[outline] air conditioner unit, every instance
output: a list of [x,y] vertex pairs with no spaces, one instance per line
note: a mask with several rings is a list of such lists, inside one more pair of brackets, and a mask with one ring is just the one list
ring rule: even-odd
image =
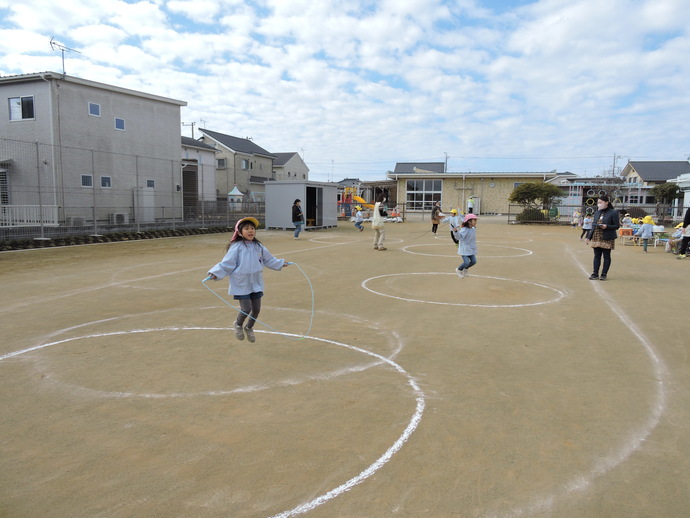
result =
[[67,226],[76,227],[80,227],[84,226],[85,222],[85,218],[83,217],[67,217],[66,220],[66,224]]
[[110,216],[110,223],[115,225],[124,224],[128,224],[129,222],[129,217],[128,213],[111,213]]

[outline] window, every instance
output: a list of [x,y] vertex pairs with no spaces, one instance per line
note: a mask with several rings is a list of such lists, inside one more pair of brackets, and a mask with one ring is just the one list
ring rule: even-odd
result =
[[225,158],[219,158],[221,159],[217,159],[217,168],[220,169],[224,169],[227,167],[227,163]]
[[115,118],[115,129],[118,130],[124,131],[125,129],[125,120],[120,118]]
[[84,187],[93,187],[93,179],[92,175],[81,174],[81,186]]
[[88,109],[89,115],[96,117],[100,117],[101,115],[101,108],[99,104],[89,102],[88,105]]
[[111,181],[111,177],[109,176],[101,176],[100,181],[101,179],[101,187],[104,188],[111,188],[112,186]]
[[34,119],[34,96],[26,96],[22,97],[9,98],[9,117],[11,121],[16,120]]
[[406,206],[408,210],[417,210],[415,211],[431,210],[435,201],[441,201],[442,184],[442,180],[429,179],[425,180],[407,180]]
[[241,167],[244,171],[245,170],[249,169],[249,161],[245,159],[242,159],[241,163]]
[[150,180],[146,180],[146,187],[149,188],[155,188],[155,180],[148,179]]

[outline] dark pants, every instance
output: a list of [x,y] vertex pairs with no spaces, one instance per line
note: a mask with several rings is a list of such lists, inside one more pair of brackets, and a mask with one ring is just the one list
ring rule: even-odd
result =
[[451,230],[450,234],[452,239],[455,244],[459,244],[459,242],[457,238],[455,237],[455,233]]
[[599,275],[599,270],[601,265],[602,257],[603,255],[603,268],[601,271],[601,276],[606,276],[610,267],[611,261],[611,249],[600,248],[596,247],[598,248],[593,248],[594,254],[593,268],[593,272],[595,275]]
[[[250,317],[246,327],[252,329],[258,317],[261,309],[261,299],[262,291],[260,296],[251,298],[243,298],[239,299],[241,312],[237,315],[237,324],[241,327],[247,318]],[[256,293],[251,295],[257,295]]]
[[683,237],[681,243],[679,253],[679,255],[685,255],[688,247],[688,245],[690,242],[690,237]]
[[432,223],[432,233],[436,234],[438,227],[438,223]]

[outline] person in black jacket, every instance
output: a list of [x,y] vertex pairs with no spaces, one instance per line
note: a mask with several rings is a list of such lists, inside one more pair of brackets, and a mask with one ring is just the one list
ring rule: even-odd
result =
[[304,222],[303,216],[303,212],[300,206],[301,204],[301,199],[296,199],[292,207],[292,221],[295,228],[294,235],[294,239],[298,239],[300,233]]
[[684,259],[686,256],[687,249],[690,242],[690,229],[687,227],[690,227],[690,208],[688,208],[685,213],[684,220],[682,226],[683,229],[682,234],[682,239],[679,252],[677,259]]
[[[585,242],[591,245],[594,251],[593,272],[589,279],[606,281],[611,262],[611,252],[615,247],[615,242],[617,238],[617,232],[620,226],[620,217],[618,212],[612,205],[608,196],[602,195],[597,200],[597,210],[594,214],[593,219],[593,227],[587,234]],[[603,266],[600,276],[599,272],[603,258]]]

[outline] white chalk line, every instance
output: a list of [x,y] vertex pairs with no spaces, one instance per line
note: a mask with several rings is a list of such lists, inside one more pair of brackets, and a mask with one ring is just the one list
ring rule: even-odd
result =
[[[425,395],[414,379],[404,368],[394,361],[379,354],[351,345],[311,336],[309,339],[340,346],[372,357],[379,360],[378,364],[386,364],[407,378],[408,384],[415,392],[416,406],[415,411],[410,421],[401,435],[377,460],[357,475],[339,486],[315,498],[292,509],[276,514],[273,518],[286,518],[308,512],[348,491],[371,476],[379,470],[399,451],[419,425],[425,408]],[[33,351],[81,339],[114,336],[129,334],[163,331],[192,330],[225,330],[228,328],[185,327],[171,327],[166,328],[140,329],[102,333],[73,338],[69,338],[20,350],[0,356],[0,361]],[[302,335],[256,330],[261,333],[299,337]]]
[[[516,250],[526,253],[513,254],[511,255],[487,255],[483,253],[481,254],[481,258],[503,258],[518,257],[532,255],[533,251],[521,248],[502,245],[482,244],[482,250],[486,247],[504,248]],[[415,255],[438,257],[458,257],[457,249],[457,245],[454,245],[455,253],[451,254],[437,254],[417,252],[412,251],[408,249],[417,247],[444,246],[446,245],[432,244],[417,244],[413,245],[409,245],[402,248],[402,251]]]
[[[453,302],[446,302],[416,299],[396,296],[374,290],[368,287],[367,283],[374,280],[389,277],[395,277],[411,275],[448,275],[455,276],[455,273],[435,272],[412,272],[408,273],[386,274],[369,278],[362,281],[361,287],[370,292],[381,296],[409,302],[455,306],[495,308],[508,308],[527,307],[548,304],[557,302],[566,296],[566,292],[553,287],[542,284],[529,281],[490,276],[472,275],[473,278],[479,278],[499,280],[503,281],[521,283],[535,286],[556,292],[556,296],[548,300],[530,303],[514,304],[477,304]],[[466,280],[458,280],[458,282],[466,282]]]
[[[203,396],[211,397],[253,393],[280,387],[294,386],[311,381],[326,381],[350,374],[365,371],[382,364],[381,360],[375,362],[348,367],[305,376],[298,378],[288,378],[268,384],[260,384],[244,386],[229,390],[213,390],[189,393],[143,393],[99,390],[70,383],[55,379],[47,375],[42,376],[42,381],[48,381],[60,386],[69,388],[71,392],[86,394],[92,397],[113,398],[138,398],[142,399],[191,398]],[[5,355],[0,360],[37,350],[74,341],[106,337],[150,332],[199,330],[206,331],[233,331],[228,327],[170,327],[166,328],[142,329],[79,336],[40,345]],[[397,338],[398,345],[387,358],[395,358],[402,348],[399,335],[394,332],[393,336]],[[273,332],[255,329],[256,333],[274,334],[300,337],[303,335],[281,332]],[[315,340],[324,340],[315,337]],[[306,340],[312,339],[307,336]]]
[[[586,280],[594,289],[620,321],[634,336],[642,346],[651,361],[656,382],[656,393],[653,400],[652,410],[640,427],[632,430],[627,438],[618,447],[602,458],[586,473],[577,474],[564,484],[564,489],[547,496],[535,499],[532,503],[522,507],[512,509],[507,513],[484,515],[488,517],[502,516],[510,518],[546,512],[550,510],[559,496],[564,496],[586,490],[595,480],[623,463],[640,448],[658,425],[666,407],[666,386],[669,382],[669,371],[650,341],[635,323],[615,301],[606,293],[601,282]],[[573,253],[568,253],[571,258],[583,273],[588,276],[588,270],[575,260]]]

